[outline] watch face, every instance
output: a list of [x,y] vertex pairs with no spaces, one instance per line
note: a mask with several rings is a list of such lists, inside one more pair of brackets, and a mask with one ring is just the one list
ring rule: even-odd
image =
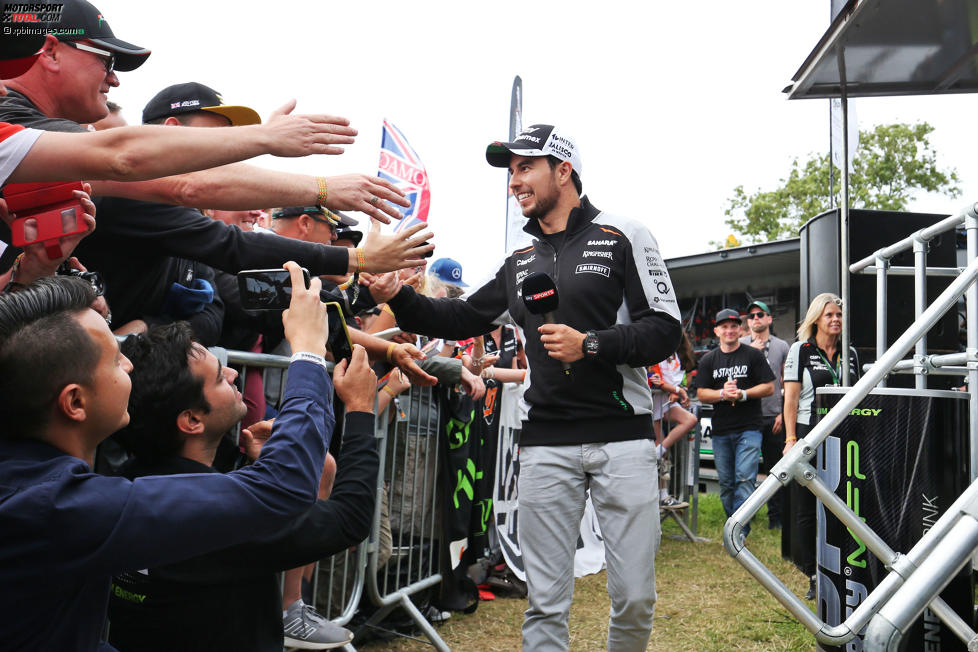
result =
[[585,353],[592,355],[597,354],[598,350],[598,339],[596,335],[590,333],[586,335],[584,342]]

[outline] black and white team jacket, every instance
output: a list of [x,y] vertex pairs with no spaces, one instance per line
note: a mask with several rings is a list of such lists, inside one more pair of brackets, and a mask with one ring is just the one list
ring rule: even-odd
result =
[[[427,299],[406,286],[390,303],[400,327],[407,331],[458,340],[481,334],[511,319],[522,331],[532,379],[524,397],[525,418],[520,445],[556,445],[652,438],[652,401],[644,367],[665,359],[677,349],[681,331],[676,296],[655,239],[642,223],[600,212],[583,196],[579,207],[572,210],[559,252],[545,239],[537,221],[531,218],[524,230],[534,236],[533,245],[510,253],[492,280],[464,299]],[[533,272],[545,272],[555,280],[560,301],[553,320],[582,332],[596,331],[599,342],[599,355],[571,363],[570,375],[563,372],[560,362],[548,356],[537,330],[544,322],[542,316],[527,313],[521,297],[521,281]]]

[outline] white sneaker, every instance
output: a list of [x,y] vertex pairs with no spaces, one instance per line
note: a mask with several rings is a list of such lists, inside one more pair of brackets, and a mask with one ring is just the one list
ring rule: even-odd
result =
[[284,647],[311,650],[335,649],[351,643],[354,637],[353,633],[347,629],[336,624],[316,612],[312,606],[305,604],[301,599],[292,603],[287,610],[283,621],[284,629]]

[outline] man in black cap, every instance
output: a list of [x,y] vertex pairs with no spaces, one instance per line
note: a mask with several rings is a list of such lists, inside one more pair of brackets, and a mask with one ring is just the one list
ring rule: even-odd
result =
[[[197,274],[187,275],[187,261],[196,261],[233,275],[243,269],[274,268],[289,260],[294,260],[315,275],[346,273],[351,259],[356,270],[358,255],[345,248],[328,246],[316,241],[303,242],[266,233],[244,232],[206,217],[196,210],[168,204],[146,202],[118,197],[102,197],[97,202],[102,225],[77,248],[77,256],[89,268],[101,272],[106,281],[106,299],[112,309],[116,325],[125,325],[125,333],[144,332],[150,322],[145,317],[160,317],[168,299],[197,278]],[[203,129],[205,133],[228,132],[230,120],[246,121],[258,119],[257,113],[246,107],[224,105],[218,93],[200,83],[173,85],[161,91],[147,105],[143,115],[169,126],[165,129],[174,135],[193,128],[182,124],[224,127]],[[365,262],[389,269],[401,266],[404,259],[425,251],[420,238],[394,236],[373,238],[361,251]],[[160,114],[164,106],[174,114]],[[207,341],[207,334],[198,331],[198,336]],[[179,319],[187,319],[189,315],[172,315]],[[221,332],[219,322],[214,338]]]
[[[276,123],[261,129],[238,130],[231,139],[225,134],[198,131],[175,133],[155,129],[127,128],[104,133],[92,133],[76,128],[79,133],[52,133],[30,128],[0,122],[0,184],[30,182],[63,181],[86,178],[126,181],[138,181],[194,171],[243,160],[265,153],[287,156],[300,156],[324,152],[335,139],[330,128],[299,116],[280,116]],[[0,40],[0,80],[18,78],[28,72],[39,58],[46,41],[44,34],[18,35],[16,31],[28,28],[10,26],[9,3],[3,3],[0,15],[3,28],[12,30]],[[8,106],[3,112],[28,117],[24,113]],[[310,128],[321,135],[310,142],[307,137]],[[0,98],[8,93],[0,82]]]
[[332,244],[337,240],[338,229],[342,226],[349,227],[358,225],[358,220],[348,215],[317,206],[296,206],[276,209],[271,212],[271,230],[277,234],[287,237],[301,240]]
[[147,103],[143,110],[142,117],[143,124],[175,125],[208,127],[215,126],[240,126],[260,124],[261,119],[258,113],[249,107],[225,104],[221,95],[214,89],[198,82],[189,82],[170,86],[162,90]]
[[[534,237],[532,246],[513,252],[491,281],[462,299],[428,299],[403,286],[390,275],[380,280],[375,300],[388,300],[401,329],[451,340],[484,334],[511,318],[522,330],[531,374],[524,399],[529,408],[520,437],[519,518],[520,546],[527,574],[529,603],[523,627],[523,649],[536,652],[568,649],[568,618],[574,582],[574,556],[588,487],[605,543],[611,611],[608,648],[617,651],[645,651],[651,633],[655,600],[654,559],[660,537],[651,393],[644,368],[670,355],[677,349],[681,330],[677,302],[656,241],[643,223],[599,211],[581,193],[581,159],[575,140],[553,125],[536,124],[526,128],[513,143],[490,143],[485,154],[489,164],[511,171],[510,188],[529,221],[524,229]],[[559,304],[549,319],[527,310],[522,294],[527,278],[541,279],[543,274],[553,275],[551,282],[560,288]]]
[[[721,499],[726,515],[731,516],[754,491],[762,442],[762,423],[761,399],[774,393],[774,376],[762,351],[740,342],[740,314],[734,309],[723,309],[716,314],[714,331],[720,343],[719,347],[708,352],[699,362],[696,379],[697,397],[702,403],[713,404],[712,431],[713,451],[721,492]],[[749,523],[744,530],[745,537],[749,532]]]
[[[82,131],[81,123],[91,123],[107,115],[106,96],[111,88],[120,85],[115,71],[128,71],[140,67],[151,51],[116,38],[104,17],[96,7],[84,0],[64,0],[64,8],[59,19],[47,22],[48,33],[37,61],[24,75],[4,81],[11,92],[0,100],[0,120],[49,131]],[[385,180],[360,174],[331,177],[321,177],[275,172],[241,164],[183,176],[138,183],[94,182],[95,194],[163,201],[202,208],[247,209],[272,205],[320,204],[336,210],[358,210],[386,223],[400,214],[394,205],[409,206],[401,191]],[[337,145],[352,143],[356,133],[344,118],[314,115],[317,133],[325,133],[328,144],[319,153],[338,154],[344,150]],[[294,101],[276,111],[274,121],[294,108]],[[349,263],[350,271],[356,268],[356,260]]]

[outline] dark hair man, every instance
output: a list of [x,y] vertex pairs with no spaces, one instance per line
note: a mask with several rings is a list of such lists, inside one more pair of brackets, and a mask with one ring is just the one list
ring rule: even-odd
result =
[[[281,413],[257,463],[235,473],[129,479],[99,476],[90,471],[96,445],[129,422],[130,362],[121,352],[104,319],[88,307],[95,296],[91,284],[76,278],[43,279],[16,293],[0,295],[0,530],[0,611],[3,621],[0,650],[110,650],[100,642],[112,573],[157,566],[276,533],[314,504],[325,455],[326,419],[330,381],[323,360],[326,338],[325,308],[318,299],[319,281],[314,279],[310,290],[294,290],[290,307],[283,315],[286,333],[296,351],[286,386],[287,406]],[[287,262],[295,289],[303,286],[300,268]]]
[[[525,128],[513,143],[490,143],[485,154],[490,165],[509,168],[511,190],[529,221],[523,229],[535,237],[532,246],[512,253],[491,281],[469,295],[467,299],[427,299],[388,275],[370,290],[378,301],[398,291],[389,302],[403,330],[454,339],[487,333],[509,316],[522,328],[531,372],[525,398],[530,408],[520,436],[520,542],[529,586],[529,606],[523,626],[524,650],[567,650],[568,618],[574,581],[573,559],[588,486],[600,521],[605,544],[611,612],[608,649],[645,651],[651,630],[655,598],[654,558],[660,538],[651,394],[644,367],[667,357],[677,348],[681,332],[676,299],[656,242],[644,224],[600,211],[579,194],[581,159],[575,142],[555,126],[538,124]],[[522,282],[532,272],[550,273],[561,292],[553,324],[527,310],[521,298]],[[565,375],[560,364],[570,363],[570,373]]]
[[[747,344],[761,351],[767,360],[774,376],[774,393],[761,399],[762,417],[762,440],[761,449],[763,465],[759,465],[759,470],[764,473],[769,473],[774,464],[781,460],[785,442],[785,434],[782,410],[783,397],[782,392],[783,367],[789,351],[788,343],[771,332],[773,317],[767,304],[763,301],[755,300],[747,306],[747,318],[751,334],[740,339],[741,344]],[[780,529],[782,521],[782,503],[787,492],[780,489],[768,504],[768,529]]]
[[[225,549],[171,565],[116,575],[110,601],[110,642],[121,650],[174,651],[246,650],[280,652],[283,646],[282,598],[276,573],[338,552],[367,538],[372,521],[378,459],[373,437],[376,379],[360,346],[351,359],[338,365],[336,389],[346,408],[346,425],[335,484],[328,500],[322,500],[283,531],[270,538]],[[222,437],[243,417],[246,407],[233,383],[237,375],[197,342],[186,324],[179,321],[124,340],[121,351],[133,362],[130,425],[121,432],[136,455],[119,473],[131,479],[145,476],[216,472],[212,465]],[[352,634],[299,604],[285,645],[317,649],[338,647],[352,641]],[[257,458],[261,443],[246,430],[242,437],[250,456]],[[321,414],[327,434],[332,435],[335,425],[331,408]]]
[[[729,518],[754,491],[762,440],[761,430],[762,422],[761,399],[772,394],[774,390],[774,375],[762,352],[758,349],[740,342],[741,321],[739,313],[732,309],[723,309],[716,314],[714,331],[721,344],[700,358],[696,377],[697,397],[702,403],[713,404],[712,431],[714,455],[723,507]],[[744,528],[744,537],[749,533],[749,525]]]

